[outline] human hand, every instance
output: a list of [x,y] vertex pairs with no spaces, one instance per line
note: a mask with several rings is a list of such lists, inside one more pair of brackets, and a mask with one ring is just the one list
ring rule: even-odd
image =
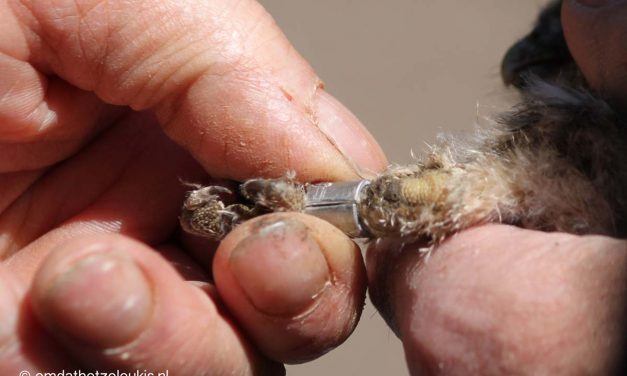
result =
[[220,245],[212,268],[220,298],[209,281],[212,255],[208,245],[176,237],[176,220],[185,188],[178,179],[198,183],[208,172],[211,176],[241,180],[261,176],[279,176],[292,169],[303,180],[353,179],[357,168],[376,172],[387,164],[375,142],[347,110],[322,90],[319,80],[257,2],[190,1],[142,2],[7,1],[0,8],[0,120],[0,234],[0,374],[16,374],[21,370],[53,370],[74,368],[170,371],[173,375],[208,369],[213,374],[282,373],[281,361],[302,361],[318,356],[343,341],[353,329],[362,306],[365,287],[363,267],[356,245],[328,224],[310,217],[290,214],[270,216],[241,226]]
[[446,241],[427,258],[414,247],[400,249],[392,244],[381,243],[368,249],[367,263],[371,299],[403,342],[407,363],[412,374],[481,375],[530,374],[571,375],[588,374],[610,374],[621,354],[624,339],[625,295],[627,291],[627,245],[622,241],[599,236],[577,236],[560,233],[543,233],[502,225],[489,225],[465,231]]
[[[627,245],[626,241],[597,236],[579,236],[557,233],[542,233],[498,224],[471,229],[452,237],[425,258],[416,245],[401,249],[397,243],[381,242],[368,250],[367,263],[371,299],[403,342],[408,365],[412,374],[477,375],[529,374],[573,375],[586,374],[605,375],[622,370],[626,329],[627,267]],[[572,54],[590,83],[604,94],[624,101],[627,91],[624,68],[626,57],[623,41],[626,29],[627,1],[564,0],[562,23]]]

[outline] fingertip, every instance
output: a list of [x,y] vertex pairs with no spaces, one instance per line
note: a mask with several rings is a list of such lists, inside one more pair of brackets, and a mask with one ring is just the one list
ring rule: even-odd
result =
[[343,342],[354,328],[361,312],[365,291],[365,273],[358,247],[343,234],[328,223],[316,218],[296,213],[263,216],[240,226],[223,241],[216,254],[213,269],[217,287],[226,304],[265,354],[274,359],[286,362],[299,362],[317,357]]
[[[232,249],[228,262],[228,267],[244,293],[258,311],[271,315],[287,315],[299,313],[311,305],[316,296],[321,293],[330,281],[329,271],[324,257],[315,239],[310,236],[306,227],[302,223],[287,219],[264,225],[255,233],[243,239]],[[268,278],[275,275],[280,278]]]
[[111,348],[121,346],[134,340],[147,326],[153,310],[152,286],[141,269],[123,245],[104,237],[98,240],[92,238],[66,243],[58,247],[44,263],[35,277],[32,290],[33,305],[40,319],[52,330],[77,342],[98,348]]
[[[311,97],[286,98],[282,88],[273,82],[265,82],[266,77],[257,77],[258,71],[246,73],[256,77],[201,77],[186,91],[184,100],[176,101],[177,105],[165,104],[156,111],[167,134],[191,152],[194,156],[212,175],[240,181],[259,176],[275,177],[284,175],[286,171],[295,171],[301,181],[325,181],[357,179],[361,176],[370,176],[386,167],[387,163],[381,149],[370,134],[350,111],[321,89],[315,89],[315,76],[311,73],[307,80],[310,87],[299,87],[297,91],[311,93]],[[177,111],[169,111],[169,107],[175,107]],[[301,60],[293,64],[306,64]],[[206,135],[199,138],[198,134]]]
[[[391,262],[396,263],[395,275],[389,277],[383,295],[387,294],[388,314],[392,316],[403,344],[410,371],[417,374],[498,374],[524,371],[530,373],[555,373],[560,368],[566,374],[576,373],[585,367],[593,373],[604,374],[615,364],[624,327],[625,265],[627,261],[625,242],[599,236],[582,237],[563,233],[546,233],[501,225],[487,225],[470,229],[452,237],[426,256],[421,257],[418,248],[409,248]],[[384,255],[372,256],[369,261],[384,260]]]

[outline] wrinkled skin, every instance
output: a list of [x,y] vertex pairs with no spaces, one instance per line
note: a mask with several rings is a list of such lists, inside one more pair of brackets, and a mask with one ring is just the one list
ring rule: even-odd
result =
[[[283,374],[282,362],[298,362],[317,357],[341,343],[352,332],[361,311],[366,285],[364,266],[356,246],[332,226],[310,217],[270,217],[262,224],[243,226],[218,247],[177,234],[177,218],[188,182],[206,182],[206,176],[234,179],[279,175],[293,169],[303,181],[357,178],[357,166],[365,171],[377,171],[388,163],[374,141],[353,115],[321,88],[320,81],[306,62],[292,48],[265,10],[254,1],[168,1],[164,2],[86,1],[8,1],[0,2],[0,256],[0,375],[18,374],[20,370],[41,371],[88,369],[168,371],[172,374]],[[364,140],[360,149],[350,146],[354,139]],[[295,290],[279,289],[275,286],[297,286]]]
[[[387,164],[379,149],[350,113],[323,91],[311,68],[295,53],[266,13],[253,1],[161,2],[74,2],[8,1],[1,3],[0,116],[2,262],[0,274],[0,374],[17,374],[20,369],[45,370],[80,368],[164,370],[187,375],[193,370],[213,374],[282,374],[280,362],[305,360],[320,355],[347,338],[359,314],[365,286],[363,264],[353,243],[326,223],[301,215],[267,216],[243,225],[224,239],[211,265],[211,246],[175,236],[176,217],[185,188],[177,180],[197,181],[206,175],[239,180],[261,176],[279,176],[291,169],[303,180],[355,179],[355,164],[368,171],[379,171]],[[448,241],[426,262],[416,250],[382,242],[368,250],[367,265],[372,298],[404,344],[409,367],[412,374],[608,374],[622,345],[625,283],[625,242],[607,238],[538,233],[502,225],[472,229]],[[592,84],[623,98],[622,44],[624,1],[603,8],[598,0],[564,1],[565,36],[577,63]]]

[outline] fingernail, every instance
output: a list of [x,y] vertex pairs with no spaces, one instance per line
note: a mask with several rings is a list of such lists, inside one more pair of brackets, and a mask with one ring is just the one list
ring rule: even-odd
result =
[[387,161],[382,150],[372,136],[355,116],[331,95],[325,91],[321,90],[317,94],[317,120],[319,129],[328,137],[356,170],[364,175],[373,175],[383,169],[387,166]]
[[76,341],[101,348],[122,346],[136,338],[145,326],[152,311],[152,295],[150,286],[144,274],[129,256],[121,252],[111,251],[100,251],[95,253],[91,253],[76,260],[69,267],[52,276],[48,284],[49,288],[44,292],[39,303],[45,321],[63,334]]
[[258,310],[271,315],[284,315],[300,313],[312,305],[327,285],[329,278],[328,264],[317,242],[313,239],[305,225],[295,220],[282,220],[267,224],[252,235],[244,239],[234,248],[229,261],[229,267],[244,292]]

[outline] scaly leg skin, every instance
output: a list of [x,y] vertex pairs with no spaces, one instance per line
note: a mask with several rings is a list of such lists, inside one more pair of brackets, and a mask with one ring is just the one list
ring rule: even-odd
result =
[[[536,81],[526,91],[522,103],[511,113],[504,115],[492,130],[479,132],[470,140],[451,140],[435,147],[423,161],[411,166],[391,168],[376,179],[362,192],[358,205],[363,226],[373,238],[388,237],[428,240],[435,244],[457,232],[474,225],[490,222],[500,222],[543,231],[560,231],[582,234],[589,233],[624,236],[627,219],[627,200],[623,197],[627,187],[627,167],[622,161],[627,152],[627,130],[607,104],[584,90],[576,90]],[[305,206],[305,188],[290,176],[283,179],[253,179],[241,185],[242,204],[226,205],[219,199],[217,187],[201,188],[188,196],[181,219],[183,227],[199,234],[219,239],[238,223],[258,215],[275,211],[302,211]]]

